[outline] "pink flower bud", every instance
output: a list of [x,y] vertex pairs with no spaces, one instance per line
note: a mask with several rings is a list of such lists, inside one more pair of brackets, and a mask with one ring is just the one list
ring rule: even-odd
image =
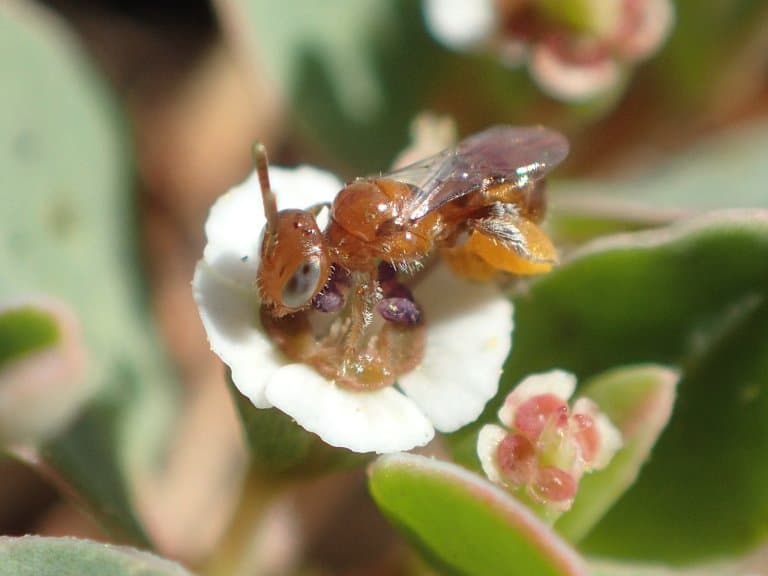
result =
[[531,398],[518,407],[514,423],[515,428],[530,439],[537,440],[545,426],[550,423],[556,427],[564,427],[568,421],[568,405],[564,400],[553,394],[541,394]]
[[576,494],[581,476],[586,472],[604,467],[622,443],[619,433],[595,403],[587,398],[579,398],[570,409],[568,401],[575,388],[575,376],[555,369],[546,373],[532,375],[523,380],[507,397],[499,413],[499,419],[507,429],[494,425],[486,425],[480,432],[477,447],[479,459],[489,479],[512,491],[523,491],[536,502],[552,510],[561,511],[569,509]]
[[512,485],[521,486],[527,484],[533,479],[536,470],[535,447],[526,437],[521,434],[510,433],[498,444],[497,455],[498,463],[502,474]]
[[566,510],[569,508],[576,494],[578,485],[578,480],[568,472],[556,467],[544,467],[539,470],[536,481],[531,487],[531,491],[538,500],[545,504],[549,504],[556,508]]

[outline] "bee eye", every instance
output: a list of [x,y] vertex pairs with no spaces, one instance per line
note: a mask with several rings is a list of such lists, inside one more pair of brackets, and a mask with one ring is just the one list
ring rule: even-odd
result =
[[322,269],[320,259],[316,257],[311,257],[298,266],[293,274],[284,286],[281,295],[282,305],[289,308],[300,308],[307,304],[321,286],[317,286],[321,280],[321,273]]

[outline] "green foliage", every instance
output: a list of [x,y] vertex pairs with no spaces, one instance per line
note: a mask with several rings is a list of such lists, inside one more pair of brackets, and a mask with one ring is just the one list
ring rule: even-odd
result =
[[[589,126],[611,114],[630,90],[641,97],[634,100],[632,115],[643,122],[633,129],[658,128],[669,124],[689,127],[713,108],[728,106],[734,82],[737,89],[749,88],[750,79],[762,74],[763,60],[757,39],[768,12],[760,0],[726,2],[672,1],[677,15],[670,36],[653,57],[631,70],[625,70],[616,88],[586,102],[566,103],[551,101],[531,80],[525,66],[507,66],[492,51],[458,52],[437,45],[424,27],[421,2],[402,0],[384,3],[367,0],[350,4],[341,0],[313,4],[294,0],[276,3],[265,0],[237,0],[244,17],[238,20],[241,34],[253,45],[255,68],[266,67],[289,102],[299,130],[321,149],[323,161],[339,162],[349,177],[386,169],[394,155],[406,144],[408,123],[422,110],[435,110],[455,116],[463,135],[495,123],[529,124],[538,122],[555,125],[572,135],[576,147],[591,146]],[[584,1],[545,2],[555,16],[578,26],[586,26]]]
[[188,572],[179,565],[148,553],[129,548],[70,538],[49,538],[30,536],[11,538],[0,536],[0,576],[190,576]]
[[461,461],[473,465],[475,432],[482,423],[492,420],[503,394],[527,374],[556,367],[573,371],[583,380],[615,365],[643,362],[658,362],[681,365],[683,378],[679,388],[678,406],[650,461],[632,487],[585,541],[586,549],[604,555],[618,554],[657,560],[691,561],[742,550],[764,537],[768,515],[764,455],[768,447],[765,360],[768,356],[768,335],[764,332],[768,265],[768,213],[759,211],[714,215],[689,224],[596,242],[516,298],[515,342],[501,384],[502,392],[477,424],[456,433],[451,440]]
[[635,485],[582,544],[585,550],[656,559],[663,557],[675,562],[689,561],[755,546],[765,541],[768,512],[768,466],[765,461],[768,441],[768,303],[761,296],[758,303],[738,310],[719,336],[687,359],[685,377],[680,385],[681,399],[676,415],[654,453],[653,460]]
[[[710,210],[730,208],[768,208],[768,197],[765,192],[765,184],[768,179],[768,165],[765,161],[765,151],[768,147],[768,122],[759,122],[732,131],[698,145],[682,154],[657,163],[641,172],[606,181],[559,181],[553,187],[554,221],[550,222],[558,232],[564,229],[574,235],[574,223],[590,217],[595,219],[602,213],[601,222],[613,220],[622,223],[625,230],[628,222],[659,222]],[[609,228],[586,229],[594,236],[613,231]]]
[[587,574],[579,557],[524,506],[492,485],[456,466],[420,456],[402,454],[381,457],[369,468],[369,485],[372,496],[384,514],[441,569],[440,573],[485,576],[489,574],[555,576]]
[[[83,418],[100,422],[98,427],[80,423],[45,448],[63,476],[78,475],[78,486],[96,508],[106,508],[138,541],[144,541],[131,509],[126,476],[150,463],[169,417],[170,392],[167,369],[149,318],[136,254],[130,156],[121,116],[112,97],[72,36],[55,19],[29,6],[3,5],[0,9],[0,71],[7,80],[0,94],[0,187],[3,207],[0,231],[0,299],[28,293],[47,293],[71,305],[80,320],[90,360],[88,378],[100,394]],[[112,401],[119,396],[119,407]]]
[[[481,424],[492,421],[505,394],[527,374],[558,367],[578,374],[582,393],[594,397],[624,433],[625,447],[606,470],[585,477],[572,511],[558,519],[556,530],[594,555],[676,563],[696,562],[745,550],[768,537],[768,265],[768,213],[766,207],[768,128],[764,121],[632,177],[555,184],[552,229],[566,243],[654,226],[707,210],[740,207],[756,211],[714,215],[690,224],[596,242],[515,297],[515,336],[499,393],[478,422],[447,438],[459,461],[476,469],[475,436]],[[37,448],[44,461],[109,524],[145,546],[149,541],[133,507],[132,480],[154,467],[173,414],[174,387],[149,316],[136,250],[131,161],[124,119],[103,80],[61,24],[30,5],[0,5],[0,72],[5,80],[0,96],[0,302],[32,293],[48,293],[75,310],[88,352],[87,388],[97,391],[93,402],[68,429]],[[385,169],[407,140],[408,124],[424,108],[454,114],[462,134],[493,123],[547,123],[574,134],[574,150],[588,146],[592,132],[577,129],[609,115],[626,91],[635,119],[623,134],[607,122],[599,139],[633,147],[633,132],[667,135],[669,126],[700,126],[706,110],[731,109],[731,86],[763,73],[764,55],[758,40],[767,10],[760,0],[712,2],[677,0],[677,25],[659,57],[624,75],[615,90],[587,103],[568,105],[544,99],[524,68],[509,69],[492,53],[457,53],[437,45],[424,30],[420,2],[241,0],[243,36],[253,43],[256,66],[264,65],[289,103],[295,126],[323,159],[354,176]],[[683,573],[651,568],[592,563],[586,573],[572,550],[512,498],[457,467],[414,456],[389,456],[371,466],[370,489],[382,511],[447,574],[572,574],[658,576]],[[184,574],[183,569],[145,554],[87,542],[36,538],[0,539],[0,574]],[[292,478],[365,461],[365,457],[328,447],[277,410],[258,410],[233,390],[256,469],[269,477]],[[57,325],[44,313],[30,308],[0,313],[0,368],[58,342]],[[545,3],[562,19],[584,27],[582,1]],[[679,394],[669,425],[665,428],[676,390]],[[678,376],[660,364],[680,367]]]
[[[44,460],[55,469],[78,494],[83,495],[87,503],[93,508],[99,521],[124,535],[132,541],[143,546],[149,546],[150,542],[134,508],[129,474],[118,450],[127,440],[120,436],[120,429],[114,424],[124,417],[125,406],[130,397],[127,391],[122,394],[116,389],[112,397],[103,394],[95,405],[86,410],[69,428],[66,432],[53,438],[39,449]],[[128,384],[133,376],[126,370],[124,381],[115,380],[110,383],[116,387]]]
[[230,381],[230,390],[235,400],[255,466],[262,469],[278,473],[300,466],[309,453],[315,441],[312,435],[301,428],[288,416],[275,409],[256,409],[248,398],[244,397]]
[[56,319],[48,312],[32,306],[0,310],[0,370],[3,365],[26,355],[56,344],[60,336]]
[[421,110],[426,94],[434,79],[434,49],[422,29],[419,2],[362,0],[353,3],[337,0],[319,3],[288,0],[278,3],[267,0],[237,0],[245,16],[243,34],[255,43],[256,62],[265,65],[293,107],[299,127],[309,138],[358,171],[377,171],[389,165],[392,158],[407,143],[408,123]]
[[631,564],[615,563],[604,561],[594,561],[589,564],[589,576],[754,576],[754,572],[747,569],[741,569],[736,566],[728,565],[720,565],[682,570],[658,566],[644,566]]
[[[712,100],[718,97],[728,98],[734,72],[758,73],[762,68],[761,52],[751,47],[768,13],[768,8],[763,0],[737,0],[726,2],[701,2],[697,0],[675,0],[676,20],[673,32],[664,49],[652,65],[654,75],[657,81],[654,87],[659,94],[654,103],[667,113],[684,112],[681,118],[690,119],[697,109],[712,105]],[[750,48],[754,53],[750,58]]]
[[675,371],[657,366],[645,365],[618,368],[596,376],[581,387],[580,394],[590,398],[596,402],[600,409],[621,432],[623,445],[606,468],[585,475],[581,480],[578,493],[571,509],[556,521],[556,530],[571,541],[577,541],[587,533],[635,481],[640,470],[647,460],[656,441],[669,420],[675,399],[675,391],[679,376]]

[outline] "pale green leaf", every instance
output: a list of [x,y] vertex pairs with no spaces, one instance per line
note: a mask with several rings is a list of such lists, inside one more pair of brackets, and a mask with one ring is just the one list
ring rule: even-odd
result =
[[582,561],[576,553],[528,509],[509,495],[486,481],[455,465],[416,455],[397,454],[380,457],[369,469],[369,490],[381,510],[429,559],[442,568],[441,573],[485,576],[493,574],[512,576],[556,576],[586,574]]
[[676,371],[653,365],[645,365],[618,368],[599,375],[583,385],[579,394],[594,400],[602,411],[621,432],[623,445],[606,468],[586,475],[581,480],[578,493],[571,509],[557,520],[556,529],[570,541],[577,541],[584,536],[626,490],[634,483],[641,468],[648,460],[654,444],[670,418],[675,399],[675,393],[679,375]]
[[71,538],[56,538],[32,536],[13,538],[0,536],[0,576],[192,576],[183,567],[170,561],[151,554],[130,548]]
[[130,148],[121,112],[104,81],[71,32],[59,20],[31,3],[4,2],[0,7],[0,73],[6,80],[0,93],[0,190],[3,208],[0,212],[0,299],[43,293],[70,304],[81,325],[89,360],[89,387],[98,391],[95,402],[73,429],[46,446],[43,452],[97,510],[108,510],[137,540],[144,540],[132,511],[129,476],[137,469],[154,465],[172,410],[172,389],[167,366],[150,318],[135,242],[136,228]]

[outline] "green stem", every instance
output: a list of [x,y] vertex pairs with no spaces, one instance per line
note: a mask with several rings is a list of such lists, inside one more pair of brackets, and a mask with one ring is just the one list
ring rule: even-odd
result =
[[221,538],[219,545],[213,557],[209,559],[207,563],[199,569],[199,573],[205,576],[236,576],[256,573],[250,564],[250,560],[256,536],[263,520],[265,512],[285,487],[266,481],[264,477],[251,470],[246,479],[240,501],[227,529]]

